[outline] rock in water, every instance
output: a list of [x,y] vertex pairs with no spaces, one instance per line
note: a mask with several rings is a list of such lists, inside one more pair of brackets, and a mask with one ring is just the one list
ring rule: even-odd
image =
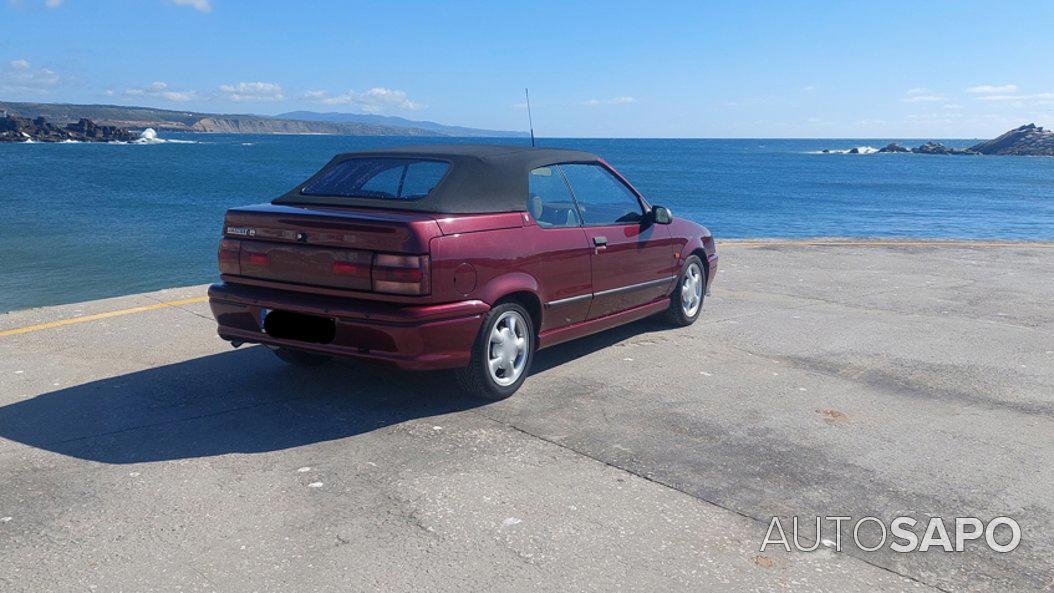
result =
[[896,143],[891,143],[878,150],[878,152],[883,153],[908,153],[912,151],[907,148],[903,147]]
[[1047,156],[1054,156],[1054,132],[1031,123],[1011,130],[994,139],[980,143],[970,148],[970,150],[979,153],[989,155]]
[[978,154],[970,149],[961,149],[949,147],[942,144],[930,141],[918,147],[911,149],[911,152],[919,154],[950,155],[959,155]]
[[113,126],[101,126],[83,117],[76,123],[68,124],[63,128],[47,122],[44,117],[38,117],[32,120],[17,117],[6,114],[0,120],[0,142],[62,142],[66,141],[87,142],[128,142],[138,137],[126,129]]

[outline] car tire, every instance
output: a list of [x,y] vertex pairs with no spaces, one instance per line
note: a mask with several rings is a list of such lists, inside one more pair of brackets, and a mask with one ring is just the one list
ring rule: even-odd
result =
[[678,327],[684,327],[693,324],[700,316],[703,306],[706,290],[706,276],[705,269],[700,258],[695,255],[690,255],[684,262],[671,298],[669,308],[666,313],[666,318],[669,323]]
[[301,350],[283,347],[276,347],[271,349],[277,357],[285,362],[295,366],[306,367],[313,367],[322,365],[332,361],[331,357]]
[[469,365],[457,371],[458,382],[462,389],[473,397],[489,401],[498,401],[508,398],[520,388],[529,373],[536,346],[536,335],[533,321],[527,310],[518,303],[508,302],[493,307],[484,319],[474,344]]

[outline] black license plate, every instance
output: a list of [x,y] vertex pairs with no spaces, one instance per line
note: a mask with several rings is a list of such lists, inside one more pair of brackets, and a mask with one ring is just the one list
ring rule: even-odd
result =
[[262,328],[265,333],[276,338],[322,344],[326,344],[332,342],[335,336],[335,321],[331,318],[320,316],[280,310],[271,310],[264,316]]

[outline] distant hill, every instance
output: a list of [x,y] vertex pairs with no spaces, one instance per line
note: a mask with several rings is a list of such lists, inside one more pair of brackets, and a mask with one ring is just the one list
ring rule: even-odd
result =
[[400,117],[371,114],[341,113],[336,112],[293,111],[274,116],[278,118],[296,120],[362,124],[424,129],[446,136],[483,137],[527,137],[528,133],[519,131],[502,131],[447,125],[425,120],[412,120]]
[[[332,121],[324,119],[300,119],[282,116],[271,117],[246,114],[221,114],[168,110],[134,106],[7,102],[0,101],[0,111],[6,111],[12,115],[27,118],[45,117],[48,121],[57,124],[74,123],[86,117],[97,124],[135,129],[153,128],[162,131],[221,133],[284,134],[321,134],[367,136],[438,136],[495,135],[503,133],[482,134],[486,130],[476,130],[426,122],[431,127],[422,127],[401,118],[390,118],[399,121],[398,125],[385,122],[384,116],[369,116],[381,121]],[[474,133],[461,133],[454,130],[466,130]]]

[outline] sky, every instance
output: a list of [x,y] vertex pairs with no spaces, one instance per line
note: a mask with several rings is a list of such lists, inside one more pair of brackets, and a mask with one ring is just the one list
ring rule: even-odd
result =
[[374,113],[491,129],[526,130],[523,89],[529,86],[536,131],[541,136],[622,137],[984,138],[1028,122],[1054,127],[1054,1],[813,2],[619,2],[364,2],[255,0],[0,0],[0,100],[141,105],[181,110],[271,115],[296,110]]

